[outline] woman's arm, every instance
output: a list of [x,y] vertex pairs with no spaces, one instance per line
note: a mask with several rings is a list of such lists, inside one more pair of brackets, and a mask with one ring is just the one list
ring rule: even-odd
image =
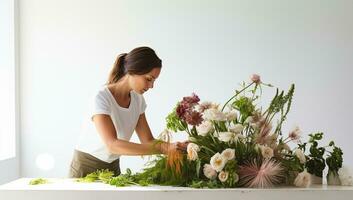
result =
[[[166,153],[165,149],[168,149],[169,144],[165,143],[155,145],[153,143],[153,138],[152,134],[148,135],[142,136],[143,141],[142,144],[139,144],[118,139],[116,131],[113,123],[109,115],[102,114],[98,114],[93,116],[93,120],[96,128],[102,139],[105,144],[110,152],[114,154],[125,155],[149,155],[153,154]],[[141,138],[139,134],[140,140]]]
[[150,143],[154,141],[155,140],[153,136],[147,121],[146,118],[145,113],[144,113],[139,116],[139,117],[135,130],[142,144],[146,143]]

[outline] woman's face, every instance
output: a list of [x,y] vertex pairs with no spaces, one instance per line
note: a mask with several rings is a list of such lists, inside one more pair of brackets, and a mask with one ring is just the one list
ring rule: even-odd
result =
[[146,74],[140,75],[131,75],[130,81],[130,85],[134,91],[140,94],[142,94],[144,93],[154,86],[154,82],[158,77],[160,73],[161,69],[162,68],[153,68],[151,71]]

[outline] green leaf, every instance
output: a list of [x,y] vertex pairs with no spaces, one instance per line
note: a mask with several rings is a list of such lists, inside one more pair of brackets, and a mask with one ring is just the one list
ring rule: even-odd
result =
[[201,162],[199,159],[197,159],[196,164],[196,175],[198,178],[200,174]]

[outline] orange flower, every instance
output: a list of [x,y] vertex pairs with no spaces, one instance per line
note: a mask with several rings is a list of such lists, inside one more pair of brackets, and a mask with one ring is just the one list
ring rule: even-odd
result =
[[172,170],[175,169],[176,174],[180,175],[181,173],[181,167],[183,160],[183,156],[180,151],[176,149],[173,149],[168,151],[167,160],[167,167],[171,168]]

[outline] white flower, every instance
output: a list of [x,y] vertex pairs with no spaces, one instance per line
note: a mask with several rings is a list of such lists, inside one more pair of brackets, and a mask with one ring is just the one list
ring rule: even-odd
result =
[[338,173],[340,181],[341,181],[341,185],[346,186],[352,186],[353,184],[353,178],[351,173],[350,172],[349,168],[348,168],[344,166],[338,170]]
[[224,167],[227,161],[221,154],[217,153],[211,157],[210,163],[213,169],[217,171],[218,172],[222,171],[222,170]]
[[262,158],[268,159],[272,158],[274,154],[273,151],[273,149],[269,147],[261,145],[260,147],[262,156],[264,157]]
[[296,157],[299,157],[297,158],[301,161],[299,162],[303,164],[306,162],[306,158],[302,150],[300,149],[296,149],[294,153],[295,153]]
[[240,133],[244,128],[244,126],[240,124],[233,125],[233,124],[228,128],[229,130],[230,131],[236,133]]
[[190,160],[194,160],[198,159],[198,153],[196,152],[200,151],[200,150],[199,146],[193,143],[189,143],[187,147],[187,154],[188,152],[187,158]]
[[224,150],[221,154],[225,159],[229,161],[230,160],[234,159],[235,155],[235,150],[233,149],[228,148]]
[[213,108],[212,108],[205,110],[204,114],[203,115],[203,116],[205,120],[218,121],[226,121],[226,115],[222,112],[220,110]]
[[236,119],[237,117],[237,113],[235,109],[233,109],[231,110],[225,114],[226,116],[227,121],[232,121]]
[[200,125],[196,127],[196,129],[199,135],[206,136],[208,132],[209,133],[211,131],[213,131],[213,124],[209,121],[203,121],[201,125],[200,123]]
[[205,164],[203,168],[203,172],[205,176],[209,179],[213,180],[217,177],[217,173],[212,167],[210,164]]
[[218,177],[221,182],[225,182],[228,178],[229,173],[224,171],[221,171],[218,176]]
[[298,174],[294,181],[294,185],[298,187],[309,187],[311,184],[311,174],[309,174],[306,170],[306,168],[304,171]]
[[234,138],[235,134],[231,132],[219,132],[219,134],[218,139],[224,142],[229,142]]
[[252,116],[248,116],[245,121],[244,123],[252,123],[253,121],[253,117]]
[[301,135],[301,131],[297,125],[293,130],[289,132],[289,138],[292,140],[296,141],[300,139]]
[[237,142],[239,140],[244,138],[244,136],[240,134],[238,134],[231,132],[219,132],[218,137],[219,140],[225,142],[231,142],[229,143]]
[[189,143],[187,147],[187,149],[191,149],[197,151],[197,152],[201,150],[200,149],[198,145],[193,143]]

